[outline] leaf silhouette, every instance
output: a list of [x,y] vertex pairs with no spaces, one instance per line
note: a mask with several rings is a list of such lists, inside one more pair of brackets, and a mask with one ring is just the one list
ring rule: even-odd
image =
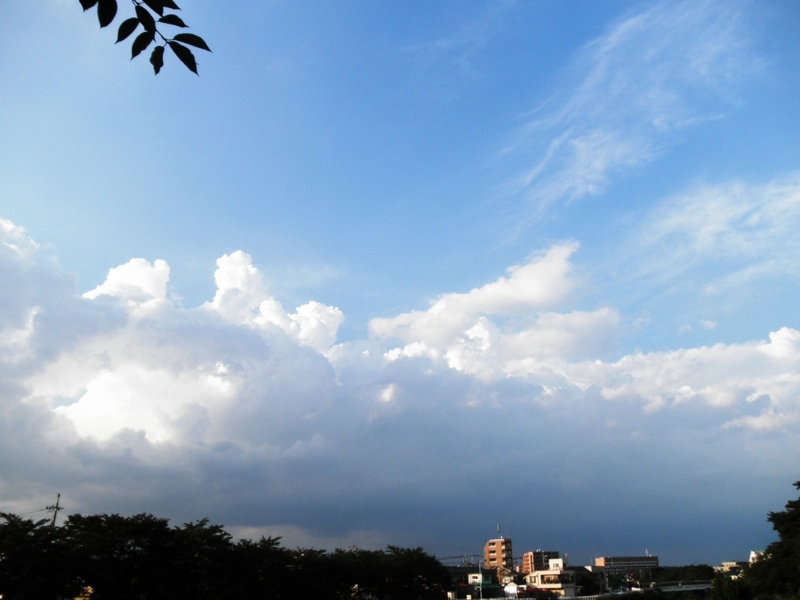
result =
[[155,21],[153,17],[146,8],[142,7],[141,5],[137,5],[135,9],[138,19],[142,24],[145,30],[155,32],[156,28]]
[[105,27],[111,23],[116,15],[117,11],[117,4],[116,0],[98,0],[98,4],[97,11],[99,23],[101,28]]
[[196,61],[192,52],[184,46],[174,41],[169,41],[168,43],[171,49],[187,68],[196,74],[198,74]]
[[174,40],[188,44],[207,51],[211,52],[210,48],[207,45],[203,39],[196,35],[189,33],[182,33],[174,36]]
[[161,0],[163,5],[167,8],[169,8],[175,10],[181,10],[178,6],[173,0]]
[[132,45],[132,53],[131,60],[137,56],[149,46],[153,41],[155,37],[155,31],[146,31],[137,36]]
[[155,12],[160,15],[163,15],[164,9],[164,2],[160,0],[143,0],[145,4],[149,7]]
[[163,66],[163,58],[165,47],[159,45],[151,52],[150,62],[153,66],[156,76]]
[[135,18],[130,18],[122,22],[119,28],[117,41],[114,43],[118,43],[124,40],[132,34],[139,25],[139,19]]
[[84,11],[85,11],[91,8],[97,4],[98,0],[80,0],[80,2],[82,6]]
[[185,28],[187,26],[179,16],[172,14],[168,14],[159,19],[159,22]]

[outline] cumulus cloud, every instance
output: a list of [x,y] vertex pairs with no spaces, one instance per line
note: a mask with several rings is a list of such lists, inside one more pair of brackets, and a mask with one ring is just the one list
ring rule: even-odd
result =
[[33,257],[39,246],[33,239],[28,236],[24,228],[15,224],[8,220],[0,218],[0,236],[2,236],[2,247],[6,252],[11,251],[17,258],[21,259]]
[[[592,502],[609,503],[623,473],[668,459],[677,470],[696,471],[698,459],[685,445],[704,444],[706,472],[732,457],[747,466],[746,436],[760,436],[760,454],[780,465],[797,438],[800,332],[787,327],[774,332],[768,340],[606,358],[623,318],[609,307],[578,311],[569,305],[577,283],[570,260],[578,246],[560,243],[485,285],[463,293],[444,293],[427,309],[373,322],[371,339],[334,344],[342,311],[311,301],[288,314],[270,294],[249,255],[239,251],[219,258],[214,299],[193,309],[169,301],[168,266],[136,260],[110,271],[107,281],[82,298],[74,282],[16,226],[0,231],[0,269],[14,285],[0,291],[0,496],[4,507],[15,507],[58,489],[72,509],[85,511],[154,512],[185,519],[210,516],[242,531],[285,531],[304,543],[348,539],[436,546],[445,534],[485,537],[470,515],[483,514],[482,499],[463,495],[476,484],[512,491],[525,502],[509,502],[509,514],[523,524],[532,500],[554,514],[593,510],[571,498],[612,485],[608,496],[591,492]],[[707,502],[698,490],[676,500],[671,475],[655,481],[643,474],[641,483],[684,505]],[[155,300],[161,304],[141,319],[140,307]]]
[[251,256],[241,251],[237,251],[229,255],[224,255],[217,259],[217,269],[214,274],[214,278],[217,289],[213,300],[205,304],[207,308],[215,311],[227,319],[236,323],[245,324],[252,324],[257,317],[256,312],[262,302],[268,299],[268,294],[261,274],[252,264]]
[[94,289],[83,294],[83,298],[94,299],[104,295],[120,299],[126,302],[127,306],[138,311],[145,311],[165,302],[170,269],[165,260],[157,260],[152,264],[142,258],[134,258],[125,264],[111,269],[104,283]]
[[509,275],[463,294],[455,293],[442,295],[427,311],[416,311],[387,319],[373,319],[370,323],[370,330],[373,334],[385,337],[393,337],[409,341],[421,339],[437,343],[451,338],[458,333],[479,314],[497,314],[506,316],[526,313],[552,305],[562,299],[570,290],[573,284],[569,277],[571,266],[569,258],[577,249],[577,244],[563,244],[555,246],[542,256],[537,256],[525,265],[513,266],[508,269]]
[[[71,420],[75,425],[79,435],[105,441],[118,432],[127,429],[146,432],[147,438],[155,443],[175,439],[175,430],[191,421],[190,425],[198,426],[197,420],[205,417],[206,413],[198,414],[198,409],[219,403],[230,397],[235,390],[235,386],[220,375],[213,373],[173,373],[167,370],[148,369],[142,366],[123,363],[112,370],[101,370],[83,383],[79,398],[71,405],[55,407],[55,411]],[[46,381],[48,373],[41,379]]]
[[[614,361],[601,361],[619,333],[620,315],[610,308],[563,312],[538,310],[563,301],[571,287],[569,259],[577,246],[561,244],[523,266],[510,269],[510,276],[463,294],[447,294],[434,301],[430,309],[370,322],[372,334],[400,339],[407,344],[384,352],[386,361],[425,359],[441,362],[445,367],[476,376],[485,381],[500,381],[515,377],[541,386],[540,400],[551,402],[554,390],[597,390],[604,400],[634,402],[650,413],[689,402],[726,411],[720,426],[748,428],[763,431],[794,423],[799,415],[800,375],[798,368],[800,332],[787,327],[771,333],[769,341],[631,354]],[[717,327],[714,321],[703,321],[705,329]],[[525,318],[495,320],[512,315]]]
[[410,312],[386,319],[373,319],[369,324],[371,333],[380,338],[400,339],[407,344],[387,351],[384,356],[391,361],[403,358],[429,357],[434,359],[443,358],[451,368],[487,378],[514,374],[530,363],[544,364],[549,361],[605,354],[613,342],[619,322],[619,315],[610,308],[560,313],[545,310],[563,302],[575,286],[570,258],[577,249],[577,243],[557,244],[543,254],[535,256],[527,264],[510,267],[507,276],[468,292],[446,294],[434,301],[428,310]]
[[793,422],[800,408],[800,371],[796,368],[800,357],[800,332],[789,328],[770,333],[768,342],[761,341],[742,344],[724,344],[666,352],[640,353],[626,356],[613,363],[600,362],[573,364],[564,373],[582,387],[598,386],[603,397],[612,400],[636,400],[642,402],[647,410],[654,411],[688,402],[697,402],[720,409],[747,410],[758,410],[760,415],[734,419],[730,422],[762,429],[784,422]]
[[214,276],[217,288],[213,301],[205,303],[205,307],[218,313],[232,322],[257,327],[277,326],[304,344],[320,352],[326,351],[335,341],[337,331],[344,319],[343,313],[336,307],[329,306],[313,301],[298,307],[295,313],[287,314],[278,300],[269,295],[260,272],[253,266],[251,257],[241,250],[217,259],[217,269]]

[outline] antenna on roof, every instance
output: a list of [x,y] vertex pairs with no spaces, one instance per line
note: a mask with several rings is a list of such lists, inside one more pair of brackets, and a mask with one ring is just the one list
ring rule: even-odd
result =
[[501,533],[501,527],[499,523],[497,526],[497,530],[498,538],[502,538]]

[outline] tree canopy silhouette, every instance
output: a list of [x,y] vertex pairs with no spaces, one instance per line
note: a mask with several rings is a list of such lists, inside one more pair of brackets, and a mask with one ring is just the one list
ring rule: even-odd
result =
[[[188,27],[180,17],[167,11],[176,11],[181,10],[173,0],[131,0],[134,7],[134,16],[123,21],[119,26],[116,44],[125,40],[141,27],[143,31],[134,38],[131,48],[131,60],[156,42],[156,46],[151,50],[150,58],[155,74],[159,73],[164,64],[164,54],[167,46],[188,69],[198,75],[197,62],[189,46],[211,52],[210,48],[202,38],[192,33],[178,33],[171,37],[165,36],[159,26],[164,25],[181,28]],[[108,26],[115,20],[118,10],[117,0],[79,0],[84,12],[96,6],[97,16],[101,28]]]
[[[800,499],[788,501],[783,512],[769,512],[768,519],[780,538],[768,546],[760,557],[747,567],[741,576],[735,579],[722,575],[716,577],[710,600],[795,600],[800,598]],[[800,490],[800,480],[793,485]]]
[[399,548],[391,545],[385,550],[341,550],[285,549],[274,537],[235,541],[221,526],[209,524],[207,519],[170,527],[168,520],[145,513],[127,517],[114,514],[87,515],[73,514],[58,528],[46,520],[31,521],[9,513],[0,513],[0,597],[6,600],[60,600],[81,597],[89,593],[92,600],[286,600],[297,598],[300,590],[305,596],[341,600],[441,600],[449,583],[449,575],[439,561],[419,548]]
[[[756,598],[770,598],[777,597],[796,598],[800,597],[800,499],[788,501],[784,511],[769,513],[768,519],[772,524],[774,530],[778,533],[779,539],[768,546],[761,557],[750,566],[746,578]],[[793,485],[800,490],[800,480]]]

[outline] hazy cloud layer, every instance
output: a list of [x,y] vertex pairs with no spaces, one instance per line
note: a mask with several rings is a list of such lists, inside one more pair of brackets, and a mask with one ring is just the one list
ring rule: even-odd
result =
[[[8,508],[27,505],[60,490],[72,510],[156,511],[187,519],[209,514],[242,531],[284,532],[300,542],[342,540],[419,543],[452,550],[488,525],[480,519],[442,545],[438,532],[455,527],[484,501],[462,495],[478,481],[504,495],[514,490],[524,500],[510,503],[501,518],[519,520],[531,500],[557,511],[594,510],[579,498],[602,482],[620,482],[626,471],[668,462],[672,467],[655,479],[645,475],[635,486],[651,487],[670,506],[703,513],[710,501],[702,488],[674,494],[684,468],[707,475],[714,490],[751,479],[764,460],[780,471],[789,469],[785,449],[797,445],[800,333],[787,327],[769,334],[769,340],[623,356],[609,361],[621,317],[614,309],[572,310],[569,303],[577,283],[571,261],[578,245],[558,244],[495,280],[471,291],[442,294],[427,310],[372,321],[370,339],[331,346],[343,313],[313,301],[288,314],[270,295],[250,257],[241,251],[219,258],[214,299],[197,308],[182,308],[167,295],[169,268],[164,262],[135,259],[111,270],[106,281],[80,298],[73,280],[18,227],[3,220],[0,266],[6,285],[0,293],[2,491]],[[600,507],[618,500],[613,487],[594,491],[591,502]],[[739,461],[739,476],[719,467],[729,460]],[[556,525],[541,527],[538,535],[557,535]],[[572,550],[590,552],[574,538]],[[752,459],[754,442],[761,458]]]

